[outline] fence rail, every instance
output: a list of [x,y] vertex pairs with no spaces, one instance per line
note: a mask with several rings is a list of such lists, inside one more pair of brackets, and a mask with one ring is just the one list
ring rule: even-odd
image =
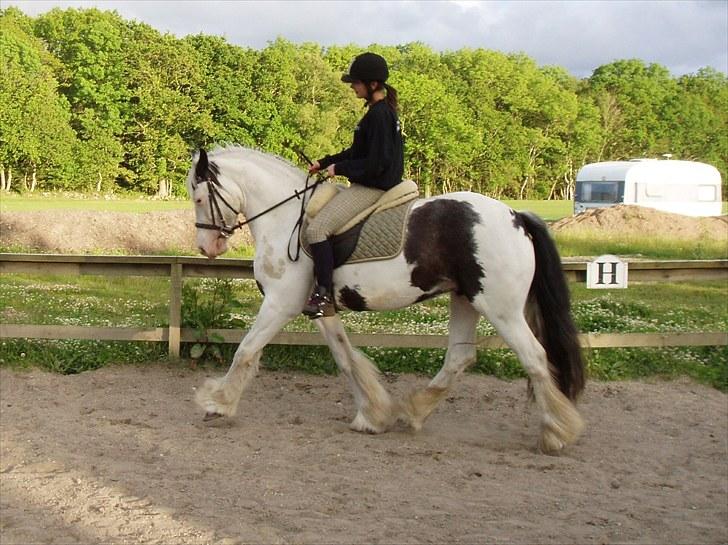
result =
[[[154,256],[93,256],[46,254],[0,254],[0,273],[71,275],[128,276],[161,276],[170,278],[169,327],[144,328],[65,326],[22,324],[0,324],[0,338],[69,339],[167,342],[171,359],[179,358],[181,342],[193,342],[197,339],[195,330],[181,328],[181,298],[183,277],[253,278],[253,260],[223,258],[212,261],[202,257]],[[728,332],[668,332],[662,333],[588,333],[580,335],[580,343],[586,348],[629,347],[702,346],[728,345]],[[714,280],[728,280],[728,260],[710,260],[670,261],[629,261],[629,282],[649,281]],[[350,334],[353,345],[410,348],[443,348],[447,346],[447,337],[443,335]],[[272,344],[303,345],[325,345],[318,333],[296,332],[281,332],[273,339]],[[576,282],[585,282],[587,262],[582,261],[563,261],[562,266],[567,279]],[[222,337],[226,343],[239,343],[246,331],[221,329],[208,331]],[[502,348],[506,345],[499,336],[478,337],[478,345],[482,348]]]

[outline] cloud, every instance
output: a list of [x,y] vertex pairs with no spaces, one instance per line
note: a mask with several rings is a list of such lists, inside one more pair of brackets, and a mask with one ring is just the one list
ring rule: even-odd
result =
[[597,67],[618,59],[637,58],[665,66],[675,75],[694,72],[705,65],[728,73],[728,0],[598,1],[482,1],[464,0],[396,1],[208,1],[137,1],[107,0],[38,1],[6,0],[3,5],[16,5],[33,16],[55,7],[92,7],[116,10],[121,16],[145,22],[156,28],[180,36],[199,33],[222,35],[233,44],[259,49],[280,36],[297,43],[314,42],[325,46],[355,43],[364,47],[371,44],[396,45],[419,41],[437,50],[455,50],[466,47],[525,53],[541,65],[551,64],[563,66],[577,76],[586,77]]

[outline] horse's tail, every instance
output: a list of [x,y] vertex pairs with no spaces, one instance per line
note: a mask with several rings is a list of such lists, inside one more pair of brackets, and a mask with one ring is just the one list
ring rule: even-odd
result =
[[585,370],[576,327],[571,316],[570,305],[570,293],[564,276],[558,251],[545,223],[539,217],[527,212],[520,212],[516,215],[532,240],[535,256],[535,271],[529,294],[529,324],[546,351],[547,357],[562,393],[570,399],[574,401],[585,387]]

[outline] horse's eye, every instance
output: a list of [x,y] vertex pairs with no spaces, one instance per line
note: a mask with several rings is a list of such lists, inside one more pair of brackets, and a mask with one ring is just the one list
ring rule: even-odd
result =
[[196,204],[202,204],[202,200],[203,199],[199,198],[195,200]]

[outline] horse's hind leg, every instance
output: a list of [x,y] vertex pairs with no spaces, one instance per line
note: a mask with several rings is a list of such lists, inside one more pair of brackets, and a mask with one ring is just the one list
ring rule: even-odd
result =
[[326,341],[339,368],[349,381],[352,388],[357,409],[357,413],[350,426],[352,430],[369,433],[380,433],[385,431],[397,420],[397,412],[388,393],[378,380],[379,372],[373,363],[361,352],[353,348],[344,329],[340,318],[337,316],[325,317],[315,321]]
[[427,418],[442,399],[446,396],[454,381],[476,358],[476,328],[480,315],[468,301],[465,297],[452,294],[450,304],[449,336],[448,347],[443,367],[424,390],[419,390],[412,393],[405,403],[403,408],[411,426],[415,429],[420,429]]
[[583,422],[574,405],[558,388],[551,374],[545,350],[534,335],[525,318],[522,305],[514,304],[514,300],[504,301],[497,301],[499,306],[495,307],[493,297],[481,296],[476,299],[475,305],[479,306],[486,300],[483,310],[497,331],[514,351],[530,377],[536,401],[542,412],[542,426],[539,447],[543,452],[555,452],[576,441],[583,428]]

